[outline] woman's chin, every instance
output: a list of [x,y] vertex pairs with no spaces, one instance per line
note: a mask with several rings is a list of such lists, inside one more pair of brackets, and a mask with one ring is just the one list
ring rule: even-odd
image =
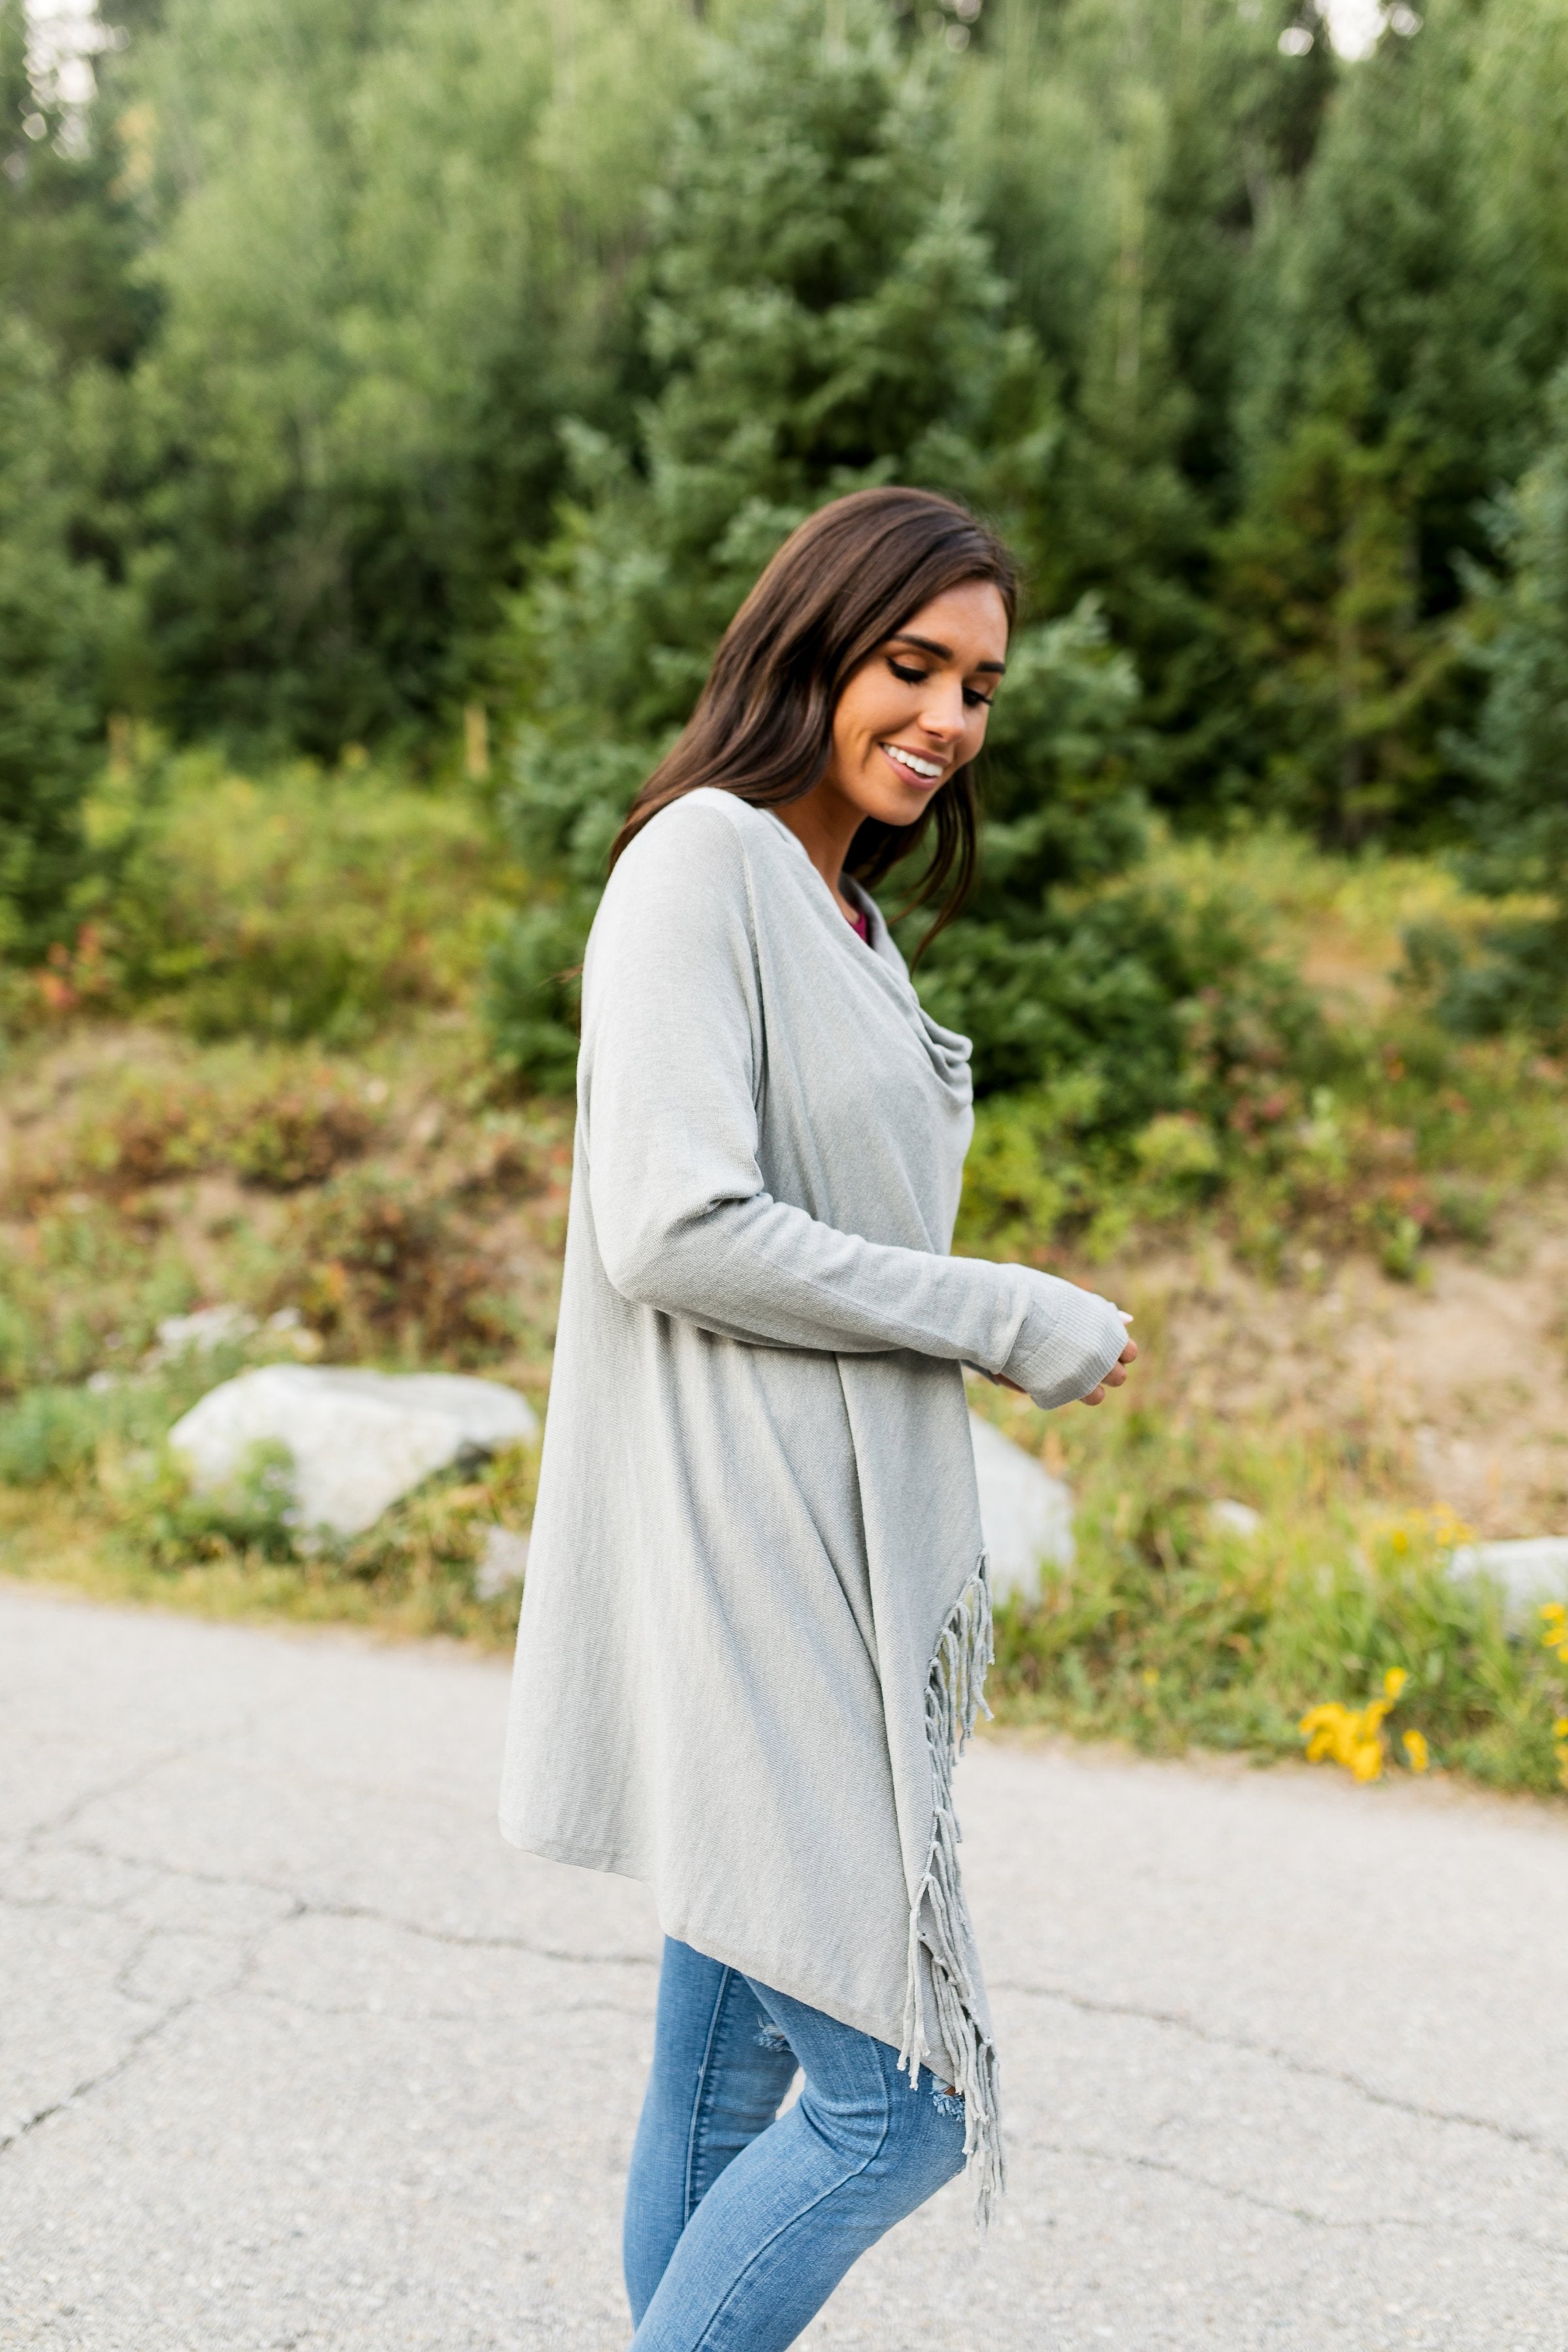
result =
[[874,786],[868,785],[857,797],[865,815],[892,828],[903,828],[919,822],[931,804],[932,793],[919,787],[879,781]]

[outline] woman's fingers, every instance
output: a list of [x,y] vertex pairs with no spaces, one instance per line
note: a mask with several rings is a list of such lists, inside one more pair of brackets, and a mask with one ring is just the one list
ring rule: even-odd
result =
[[1140,1354],[1137,1344],[1129,1339],[1116,1365],[1111,1368],[1099,1385],[1078,1402],[1091,1407],[1100,1405],[1104,1400],[1109,1388],[1124,1385],[1127,1375],[1123,1368],[1132,1363]]

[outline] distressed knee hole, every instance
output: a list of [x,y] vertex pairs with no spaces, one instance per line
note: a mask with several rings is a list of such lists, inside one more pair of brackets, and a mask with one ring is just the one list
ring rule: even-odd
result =
[[758,2032],[757,2045],[769,2052],[781,2053],[788,2052],[791,2046],[783,2029],[770,2021]]

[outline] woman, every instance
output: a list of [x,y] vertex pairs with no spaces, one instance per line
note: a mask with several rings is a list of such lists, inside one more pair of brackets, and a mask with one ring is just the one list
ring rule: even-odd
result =
[[[972,1120],[968,1043],[926,1017],[868,887],[934,831],[926,894],[959,895],[973,866],[973,762],[1005,665],[1016,578],[1003,547],[959,506],[893,488],[841,499],[800,527],[774,558],[728,631],[689,726],[639,794],[619,838],[584,964],[578,1127],[557,1355],[520,1640],[502,1808],[503,1832],[525,1850],[649,1882],[666,1935],[652,2072],[632,2162],[624,2252],[638,2352],[772,2352],[793,2342],[859,2252],[969,2160],[983,2210],[1001,2180],[994,2050],[958,1866],[950,1776],[990,1658],[989,1604],[962,1367],[971,1364],[1047,1405],[1100,1399],[1135,1353],[1110,1303],[1037,1270],[948,1255]],[[800,2101],[778,2113],[799,2065]]]

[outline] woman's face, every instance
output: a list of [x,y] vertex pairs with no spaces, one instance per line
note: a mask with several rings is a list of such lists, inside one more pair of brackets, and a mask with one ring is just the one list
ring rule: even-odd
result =
[[1006,612],[999,591],[990,581],[975,580],[948,590],[918,611],[860,667],[844,689],[835,713],[830,763],[823,783],[864,817],[901,828],[918,821],[954,771],[973,759],[984,742],[990,701],[1005,667],[1008,631]]

